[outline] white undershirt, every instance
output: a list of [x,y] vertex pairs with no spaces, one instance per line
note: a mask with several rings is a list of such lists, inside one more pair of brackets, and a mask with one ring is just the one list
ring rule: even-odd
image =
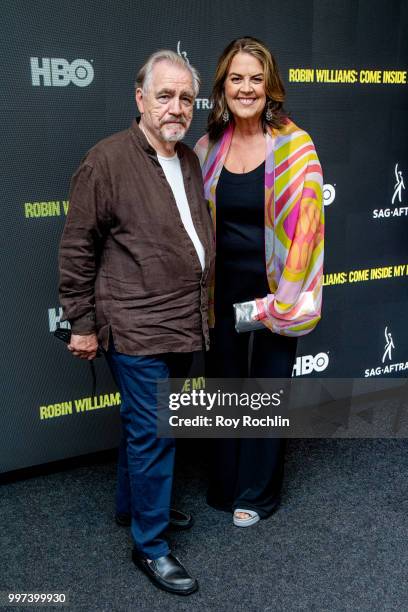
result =
[[165,157],[157,155],[160,164],[164,172],[166,178],[172,190],[180,215],[181,219],[190,238],[193,243],[200,261],[203,270],[205,266],[205,254],[203,246],[198,236],[194,226],[185,190],[182,172],[180,162],[176,153],[173,157]]

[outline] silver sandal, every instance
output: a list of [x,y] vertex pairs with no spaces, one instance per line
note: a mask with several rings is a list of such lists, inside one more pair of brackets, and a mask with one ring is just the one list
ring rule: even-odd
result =
[[[233,524],[238,527],[245,527],[253,525],[259,521],[260,517],[257,512],[253,510],[238,508],[234,510],[233,519]],[[236,513],[242,513],[246,513],[250,515],[248,519],[242,519],[236,516]]]

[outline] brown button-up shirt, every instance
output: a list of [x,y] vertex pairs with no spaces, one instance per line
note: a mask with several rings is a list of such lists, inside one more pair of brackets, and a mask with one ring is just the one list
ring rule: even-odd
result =
[[134,120],[131,128],[101,141],[89,151],[72,179],[69,210],[60,248],[60,298],[65,318],[70,321],[73,333],[85,334],[96,330],[101,345],[107,349],[111,330],[116,350],[129,355],[145,355],[168,352],[186,352],[200,350],[209,345],[207,317],[208,283],[214,260],[214,243],[212,225],[203,191],[201,169],[196,155],[183,143],[177,143],[176,151],[180,161],[184,184],[194,226],[205,251],[205,270],[202,269],[196,250],[183,224],[170,186],[158,161],[156,154]]

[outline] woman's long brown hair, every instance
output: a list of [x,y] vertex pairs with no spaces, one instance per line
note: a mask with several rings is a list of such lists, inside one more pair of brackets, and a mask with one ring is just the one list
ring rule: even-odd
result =
[[[276,61],[271,53],[264,43],[254,37],[244,37],[232,41],[223,52],[217,64],[214,83],[211,95],[212,109],[208,118],[207,131],[211,141],[217,141],[227,126],[223,119],[223,114],[228,109],[224,93],[224,85],[233,57],[240,52],[248,53],[257,58],[263,66],[265,91],[268,105],[272,112],[272,119],[267,120],[264,112],[262,116],[263,129],[266,130],[267,125],[273,128],[280,129],[286,122],[287,114],[283,108],[283,102],[285,98],[285,91]],[[234,121],[230,113],[230,121]]]

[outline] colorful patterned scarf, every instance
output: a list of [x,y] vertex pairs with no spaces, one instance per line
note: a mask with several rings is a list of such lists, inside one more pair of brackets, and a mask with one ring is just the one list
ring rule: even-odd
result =
[[[324,228],[324,220],[322,196],[322,169],[310,136],[289,120],[280,131],[267,131],[266,137],[265,188],[265,249],[266,273],[271,293],[264,299],[257,299],[258,310],[264,325],[274,332],[282,335],[295,336],[305,335],[314,329],[321,317]],[[200,160],[204,180],[205,196],[209,200],[211,214],[215,229],[216,223],[216,188],[232,139],[234,127],[230,124],[218,142],[210,143],[207,134],[196,143],[195,150]],[[210,326],[214,327],[214,284],[210,290],[209,312]]]

